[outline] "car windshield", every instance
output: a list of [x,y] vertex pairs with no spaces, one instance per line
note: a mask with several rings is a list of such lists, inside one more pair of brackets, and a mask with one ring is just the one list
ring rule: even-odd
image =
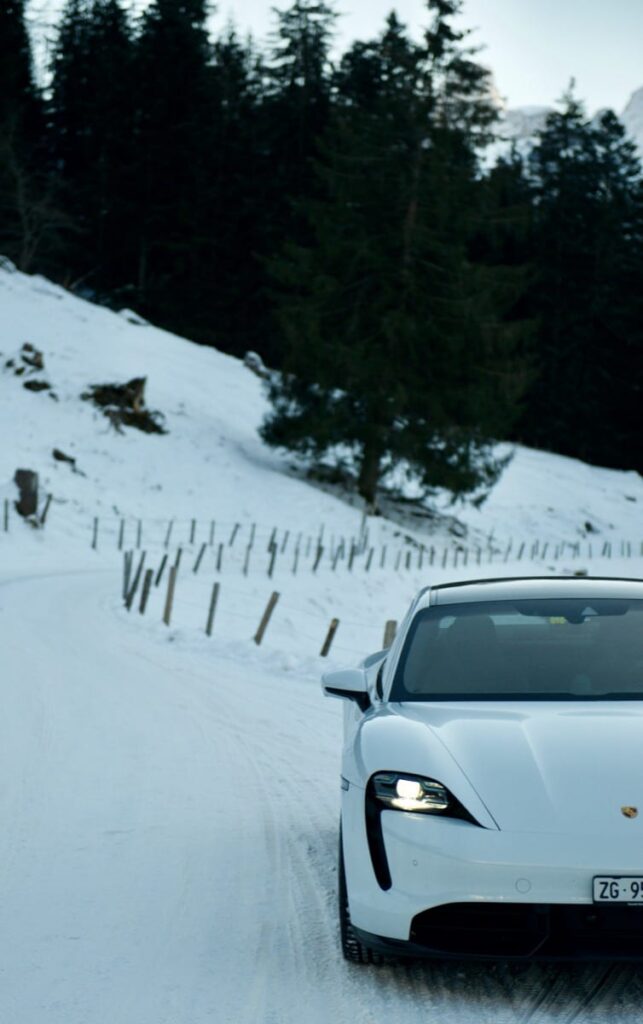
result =
[[391,701],[428,701],[461,699],[490,700],[618,700],[643,698],[643,601],[604,599],[535,599],[431,606],[418,612],[409,629],[390,695]]

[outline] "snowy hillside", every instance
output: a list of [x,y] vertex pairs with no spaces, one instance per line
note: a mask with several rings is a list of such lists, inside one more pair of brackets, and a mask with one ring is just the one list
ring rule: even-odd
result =
[[[117,314],[79,299],[43,279],[0,268],[0,359],[0,433],[11,441],[0,449],[0,486],[8,487],[18,465],[38,471],[43,491],[54,495],[49,528],[73,534],[88,533],[93,516],[101,516],[104,529],[113,531],[121,516],[153,522],[198,520],[202,525],[216,519],[221,528],[253,522],[265,533],[274,527],[315,533],[326,523],[338,534],[353,535],[359,528],[362,513],[342,499],[310,485],[290,468],[293,459],[276,454],[261,442],[256,432],[267,407],[260,380],[236,359],[185,341],[159,329],[139,323],[133,314]],[[448,509],[446,497],[437,504],[460,520],[476,537],[492,534],[502,542],[512,538],[575,541],[593,530],[608,539],[637,536],[643,484],[638,475],[591,468],[573,460],[520,448],[494,492],[481,509]],[[119,434],[97,407],[79,397],[93,384],[147,377],[146,404],[164,415],[167,434],[148,435],[127,427]],[[43,371],[24,363],[20,351],[26,342],[44,354]],[[419,540],[448,540],[447,528],[409,531]],[[54,448],[76,459],[75,466],[52,457]],[[385,536],[391,524],[373,519],[372,528]],[[30,391],[34,381],[48,384],[47,390]]]
[[[2,640],[3,713],[0,717],[0,1021],[17,1024],[415,1024],[435,1019],[448,1024],[640,1022],[643,987],[637,968],[576,967],[431,964],[371,971],[346,965],[339,955],[335,906],[341,707],[320,695],[319,672],[380,647],[385,620],[400,618],[418,586],[455,576],[589,572],[641,576],[643,483],[637,474],[610,471],[521,448],[486,504],[479,510],[443,508],[445,519],[418,517],[416,505],[394,519],[363,517],[359,505],[312,485],[260,441],[256,431],[266,406],[260,381],[241,362],[76,298],[42,279],[0,268],[0,510],[10,518],[0,518],[0,636]],[[163,414],[166,434],[117,431],[102,411],[81,397],[91,385],[123,382],[146,375],[148,408]],[[170,629],[161,623],[169,572],[153,590],[145,614],[123,608],[120,542],[156,572],[182,552]],[[42,512],[46,494],[53,495],[44,529],[22,522],[13,510],[15,469],[39,472]],[[272,591],[279,599],[261,647],[251,641]],[[214,582],[221,588],[211,638],[203,630]],[[329,658],[319,655],[331,618],[340,620]]]
[[[47,494],[53,495],[45,530],[35,531],[12,516],[10,533],[0,535],[5,566],[52,563],[120,565],[119,547],[146,550],[150,565],[181,545],[191,568],[203,543],[207,546],[198,575],[188,572],[177,593],[174,623],[197,628],[205,614],[213,570],[222,580],[221,632],[236,641],[254,633],[245,617],[259,619],[272,581],[289,580],[269,638],[279,649],[315,654],[330,618],[341,618],[334,653],[353,656],[379,646],[384,621],[400,617],[413,592],[426,580],[458,575],[587,570],[590,555],[602,571],[610,571],[617,555],[639,553],[643,482],[638,475],[590,467],[571,459],[520,448],[484,506],[450,508],[446,494],[436,503],[441,516],[415,505],[387,505],[395,519],[364,517],[358,500],[314,486],[290,465],[292,460],[265,447],[256,433],[267,406],[260,379],[239,361],[142,323],[131,313],[118,314],[82,301],[51,283],[4,269],[0,271],[0,304],[3,314],[0,385],[0,433],[11,441],[0,450],[0,496],[14,497],[13,473],[20,467],[39,473],[42,505]],[[81,397],[91,385],[122,382],[146,376],[148,406],[162,414],[166,434],[147,434],[126,426],[119,433],[101,410]],[[349,568],[359,591],[360,616],[355,614],[355,590],[345,587]],[[152,616],[160,619],[161,587],[153,593]],[[43,368],[34,367],[26,344],[42,355]],[[272,568],[268,546],[274,536],[278,548]]]

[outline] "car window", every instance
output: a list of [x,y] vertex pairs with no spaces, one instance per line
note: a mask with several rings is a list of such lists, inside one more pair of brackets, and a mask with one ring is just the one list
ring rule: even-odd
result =
[[395,701],[414,701],[446,699],[643,699],[643,601],[557,599],[536,599],[433,606],[419,611],[410,626],[389,698]]

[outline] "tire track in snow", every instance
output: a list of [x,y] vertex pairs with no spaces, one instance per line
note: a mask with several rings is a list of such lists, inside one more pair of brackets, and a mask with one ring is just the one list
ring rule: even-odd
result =
[[[631,999],[632,981],[638,990],[640,1000],[641,984],[641,976],[640,971],[630,965],[611,964],[595,982],[586,995],[580,1000],[579,1004],[564,1020],[564,1024],[579,1024],[586,1021],[608,1021],[613,1022],[619,1019],[615,1014],[615,1004],[620,996],[626,991]],[[632,1020],[630,1009],[625,1017],[620,1019],[627,1020]]]

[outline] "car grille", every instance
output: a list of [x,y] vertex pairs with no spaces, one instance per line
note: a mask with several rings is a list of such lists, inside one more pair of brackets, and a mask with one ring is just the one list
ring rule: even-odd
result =
[[411,942],[437,952],[505,957],[600,958],[643,959],[643,907],[582,905],[553,905],[494,903],[460,903],[446,905],[423,912],[413,919],[410,938]]

